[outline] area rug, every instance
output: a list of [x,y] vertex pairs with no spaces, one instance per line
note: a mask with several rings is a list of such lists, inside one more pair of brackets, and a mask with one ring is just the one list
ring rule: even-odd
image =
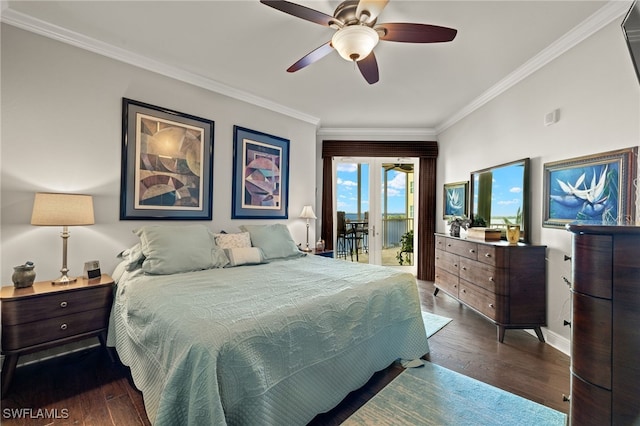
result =
[[429,312],[422,311],[422,315],[427,335],[428,338],[440,330],[449,323],[453,319],[434,314]]
[[560,412],[437,365],[425,361],[424,366],[405,370],[343,423],[344,426],[369,425],[391,425],[395,426],[432,425],[444,426],[449,425],[494,425],[541,426],[566,425],[567,416]]

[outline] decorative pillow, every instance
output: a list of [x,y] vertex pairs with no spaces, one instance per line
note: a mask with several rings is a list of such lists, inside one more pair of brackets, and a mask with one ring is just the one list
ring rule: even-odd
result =
[[139,236],[142,250],[145,258],[142,264],[142,270],[149,274],[169,274],[215,268],[213,253],[215,246],[212,233],[204,225],[187,225],[173,226],[147,225],[133,232]]
[[239,233],[235,233],[215,234],[215,242],[221,249],[242,248],[251,247],[251,238],[249,232],[241,232]]
[[260,249],[256,247],[243,247],[241,248],[234,248],[224,249],[225,253],[229,260],[229,266],[237,266],[249,264],[258,264],[266,262]]
[[123,251],[116,256],[124,261],[124,267],[126,271],[132,271],[136,269],[140,268],[145,258],[144,254],[142,252],[142,248],[139,242],[132,247]]
[[271,225],[243,225],[240,228],[250,233],[251,242],[253,246],[261,248],[267,260],[304,256],[305,254],[299,250],[292,237],[288,228],[285,224],[275,224]]

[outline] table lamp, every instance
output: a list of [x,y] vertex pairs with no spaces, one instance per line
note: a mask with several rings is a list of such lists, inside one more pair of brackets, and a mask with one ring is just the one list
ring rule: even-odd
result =
[[309,229],[310,225],[309,220],[312,219],[316,219],[313,209],[311,205],[307,205],[305,206],[304,206],[302,211],[299,217],[305,219],[306,219],[307,236],[306,237],[306,248],[302,250],[306,252],[311,252],[312,250],[309,246]]
[[74,226],[91,225],[95,223],[94,218],[93,201],[91,195],[55,193],[36,193],[32,213],[31,224],[38,226],[62,226],[63,230],[61,234],[63,241],[62,263],[61,276],[52,282],[52,284],[68,284],[76,281],[78,279],[68,277],[67,259],[67,241],[70,235],[68,230],[68,226]]

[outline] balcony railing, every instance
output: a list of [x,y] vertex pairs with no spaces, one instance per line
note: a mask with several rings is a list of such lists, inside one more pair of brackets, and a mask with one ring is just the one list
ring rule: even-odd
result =
[[383,249],[400,246],[400,241],[403,234],[414,229],[413,228],[414,218],[390,218],[382,220],[382,247]]

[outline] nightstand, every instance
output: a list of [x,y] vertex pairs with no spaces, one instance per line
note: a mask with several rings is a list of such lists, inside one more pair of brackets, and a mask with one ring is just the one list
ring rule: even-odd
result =
[[32,287],[22,288],[7,286],[0,288],[0,296],[2,323],[2,353],[5,357],[2,369],[2,395],[4,396],[10,385],[19,356],[90,337],[98,336],[101,343],[105,347],[109,317],[113,298],[113,278],[103,273],[100,278],[90,279],[78,278],[76,282],[65,285],[52,285],[51,281],[35,282]]
[[334,257],[333,252],[333,250],[320,250],[314,249],[312,253],[315,255],[332,258]]

